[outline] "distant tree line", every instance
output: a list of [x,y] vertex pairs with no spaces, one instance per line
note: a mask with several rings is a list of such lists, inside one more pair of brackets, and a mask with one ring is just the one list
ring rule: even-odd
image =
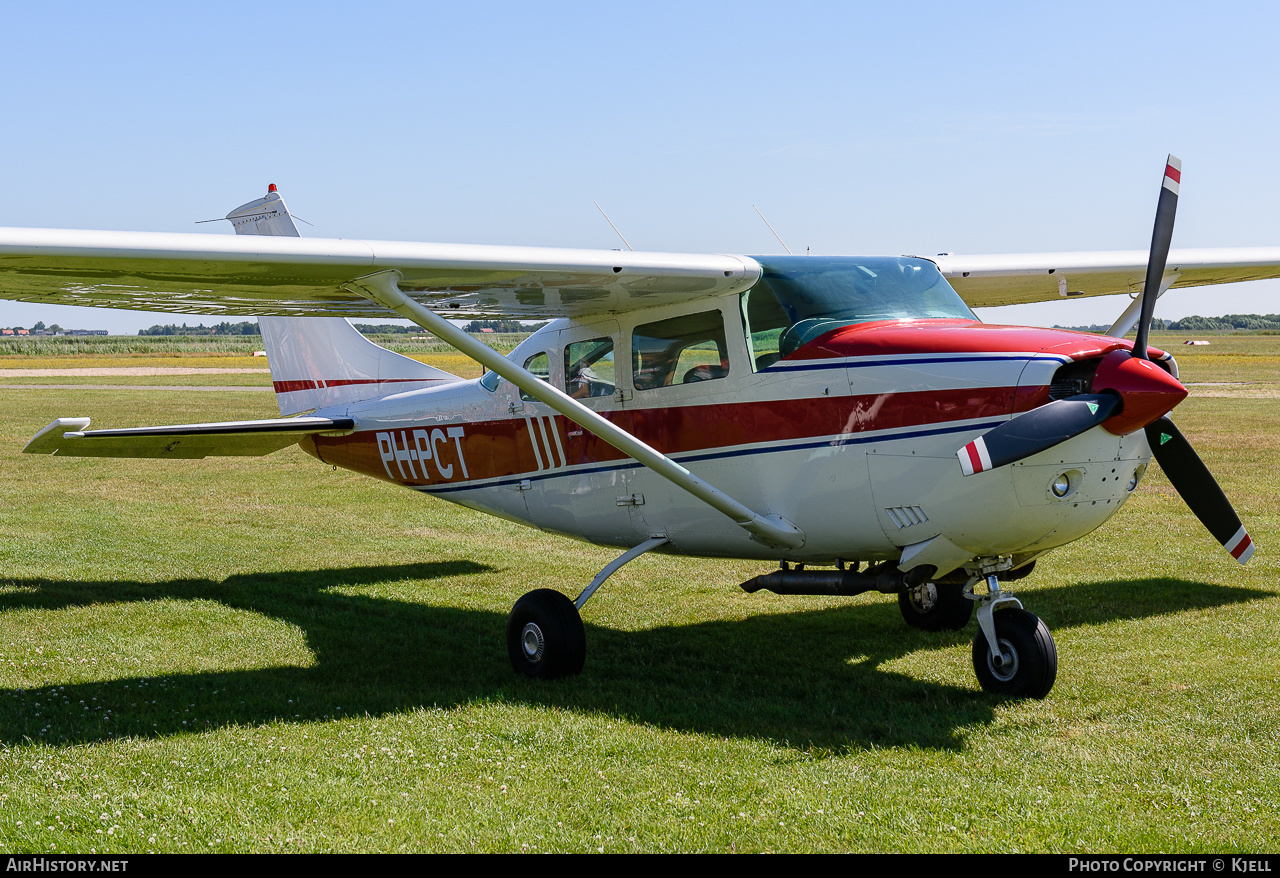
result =
[[[1242,330],[1280,330],[1280,314],[1259,315],[1255,314],[1229,314],[1221,317],[1205,317],[1194,315],[1171,321],[1155,317],[1152,321],[1152,329],[1159,331],[1178,331],[1211,332]],[[1054,326],[1058,328],[1097,333],[1109,330],[1109,325],[1096,324],[1085,326]]]
[[412,334],[416,333],[421,334],[423,331],[421,327],[415,326],[406,326],[395,324],[376,324],[354,323],[353,326],[360,332],[365,335],[376,334]]
[[1163,328],[1170,330],[1203,331],[1244,330],[1280,330],[1280,314],[1257,315],[1253,314],[1244,315],[1230,314],[1219,317],[1203,317],[1195,315],[1168,322]]
[[[521,333],[530,332],[543,323],[535,323],[526,325],[516,320],[472,320],[463,327],[464,331],[471,333],[479,333],[487,330],[497,333]],[[404,326],[392,324],[367,324],[357,323],[353,326],[363,334],[421,334],[425,331],[420,326]]]
[[[233,324],[225,321],[208,328],[202,324],[195,326],[170,324],[166,325],[154,325],[148,329],[139,330],[138,336],[252,336],[261,334],[257,321],[245,321]],[[518,320],[473,320],[463,328],[468,332],[477,333],[487,329],[494,332],[513,333],[529,332],[539,324],[525,326]],[[422,334],[424,330],[418,326],[404,326],[396,324],[376,324],[354,323],[356,329],[366,335]],[[43,328],[42,322],[36,328]]]
[[520,321],[516,320],[473,320],[464,326],[464,331],[476,333],[488,330],[495,332],[516,333],[527,331]]
[[138,336],[209,336],[213,335],[228,336],[247,336],[260,335],[260,330],[256,321],[245,321],[233,324],[225,321],[208,328],[202,324],[192,327],[184,323],[180,327],[174,324],[162,325],[154,325],[148,329],[138,330]]

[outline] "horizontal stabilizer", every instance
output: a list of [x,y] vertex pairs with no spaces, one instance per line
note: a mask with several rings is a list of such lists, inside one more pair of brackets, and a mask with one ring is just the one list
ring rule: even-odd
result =
[[91,420],[87,418],[59,418],[40,431],[24,449],[25,453],[94,457],[200,459],[211,456],[263,456],[295,444],[308,435],[350,433],[354,428],[354,420],[349,418],[299,417],[265,420],[159,426],[107,430],[85,431]]

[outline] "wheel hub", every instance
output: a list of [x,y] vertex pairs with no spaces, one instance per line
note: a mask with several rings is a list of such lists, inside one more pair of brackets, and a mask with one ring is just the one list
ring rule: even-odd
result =
[[998,657],[991,655],[989,651],[987,657],[988,668],[993,676],[1001,682],[1007,682],[1013,679],[1017,674],[1019,666],[1019,661],[1017,651],[1008,640],[1002,638],[997,641],[1000,653]]
[[538,662],[542,660],[545,649],[545,638],[539,626],[535,623],[529,622],[523,627],[521,635],[521,644],[526,658],[531,662]]
[[908,595],[911,605],[917,612],[926,613],[933,609],[938,603],[938,594],[936,586],[931,581],[910,589]]

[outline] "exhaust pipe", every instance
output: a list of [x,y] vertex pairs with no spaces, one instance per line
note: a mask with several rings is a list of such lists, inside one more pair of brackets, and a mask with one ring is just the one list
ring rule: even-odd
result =
[[782,595],[807,595],[854,596],[870,591],[878,591],[885,594],[895,594],[929,580],[934,568],[925,564],[906,572],[898,570],[894,562],[886,561],[860,572],[854,569],[812,570],[784,568],[771,573],[757,576],[740,584],[741,588],[750,594],[763,589]]

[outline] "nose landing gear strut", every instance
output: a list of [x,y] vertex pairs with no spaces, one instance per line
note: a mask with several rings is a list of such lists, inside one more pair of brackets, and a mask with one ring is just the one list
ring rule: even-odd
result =
[[[976,675],[984,691],[1016,697],[1041,699],[1046,696],[1054,684],[1057,667],[1056,646],[1047,627],[1041,619],[1024,609],[1018,599],[1001,591],[997,574],[1002,565],[998,562],[984,564],[965,586],[965,596],[977,602],[978,633],[973,643],[973,662]],[[974,586],[985,579],[987,589],[985,594],[974,593]]]

